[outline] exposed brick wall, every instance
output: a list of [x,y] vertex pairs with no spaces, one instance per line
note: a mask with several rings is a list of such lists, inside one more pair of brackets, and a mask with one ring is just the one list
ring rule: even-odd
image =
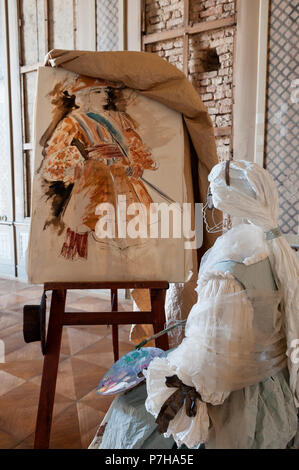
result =
[[196,23],[202,21],[212,21],[220,18],[224,18],[233,14],[235,6],[234,4],[234,0],[192,0],[190,3],[190,14],[189,18],[191,24]]
[[[212,31],[190,36],[189,45],[189,78],[199,93],[203,102],[208,109],[211,118],[215,127],[227,127],[232,125],[232,104],[233,60],[234,28],[229,27],[222,30]],[[207,48],[215,48],[219,57],[220,67],[218,71],[203,72],[200,60],[202,50]]]
[[183,0],[146,0],[145,8],[146,14],[146,31],[148,34],[164,30],[172,29],[182,25],[183,21],[183,9],[184,7]]
[[218,136],[220,137],[216,137],[216,143],[218,155],[218,157],[220,161],[224,160],[228,160],[230,157],[230,137],[228,136]]
[[160,56],[164,58],[173,65],[175,65],[178,69],[183,70],[183,38],[176,38],[178,39],[173,39],[169,41],[161,41],[157,43],[151,44],[146,47],[146,51],[156,53]]
[[[189,57],[188,62],[189,78],[199,93],[209,113],[215,127],[232,127],[233,55],[235,27],[227,27],[220,30],[211,31],[189,36]],[[183,0],[146,0],[146,34],[173,29],[183,24]],[[229,16],[235,13],[235,0],[190,0],[190,24],[206,21],[210,21]],[[145,51],[156,53],[182,70],[183,66],[183,37],[148,45]],[[206,51],[212,48],[216,49],[219,58],[220,66],[218,70],[206,71],[205,64]],[[230,137],[216,137],[218,156],[220,160],[229,158],[230,150]]]

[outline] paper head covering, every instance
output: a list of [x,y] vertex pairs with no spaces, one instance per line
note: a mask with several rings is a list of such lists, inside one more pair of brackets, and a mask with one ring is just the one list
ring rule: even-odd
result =
[[270,174],[265,170],[255,163],[244,161],[231,161],[229,166],[230,186],[227,185],[225,171],[226,162],[222,162],[216,165],[212,170],[209,176],[210,185],[212,193],[214,206],[218,209],[233,216],[244,217],[254,224],[260,226],[266,231],[270,230],[276,227],[279,212],[277,188]]

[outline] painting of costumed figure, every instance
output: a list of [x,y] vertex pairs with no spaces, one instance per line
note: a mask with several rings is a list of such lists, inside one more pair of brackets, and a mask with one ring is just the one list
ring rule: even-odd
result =
[[[167,171],[181,169],[183,174],[184,156],[183,129],[181,115],[151,100],[142,97],[134,91],[115,83],[42,67],[39,71],[39,76],[35,115],[35,169],[31,232],[28,263],[29,276],[33,282],[72,280],[127,280],[135,276],[153,281],[165,257],[173,257],[182,247],[182,240],[162,240],[152,239],[148,236],[150,225],[150,205],[154,202],[163,203],[184,202],[184,182],[181,174],[169,185],[165,178]],[[137,203],[143,204],[139,220],[145,221],[147,235],[132,238],[120,232],[118,220],[121,216],[118,206],[119,197],[125,198],[126,206]],[[109,238],[99,237],[100,205],[108,203],[114,208],[115,228]],[[166,262],[167,267],[163,279],[183,279],[185,274],[174,267],[174,261]],[[136,274],[136,267],[140,262],[140,257],[149,263],[142,273]],[[125,213],[124,219],[127,227],[133,215]],[[152,127],[153,119],[157,121],[156,134]],[[43,75],[50,75],[52,80],[43,81]],[[169,126],[165,120],[165,114],[170,119]],[[147,102],[149,114],[144,113]],[[39,267],[35,264],[39,255]]]

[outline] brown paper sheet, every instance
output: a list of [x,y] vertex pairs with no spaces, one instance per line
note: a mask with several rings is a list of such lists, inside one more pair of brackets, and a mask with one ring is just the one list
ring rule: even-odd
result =
[[[182,72],[158,56],[150,53],[125,51],[115,52],[98,52],[62,50],[54,49],[47,54],[44,65],[55,67],[61,67],[69,71],[83,75],[122,83],[126,86],[136,90],[140,94],[157,101],[183,114],[188,134],[195,150],[197,159],[199,193],[200,201],[195,198],[196,202],[205,202],[208,185],[208,175],[214,165],[218,163],[214,133],[212,122],[207,111],[195,89]],[[203,254],[213,244],[217,235],[204,233],[204,242],[199,254]],[[144,293],[145,297],[139,306],[142,311],[142,303],[149,300],[149,296]],[[198,191],[193,185],[194,195]]]

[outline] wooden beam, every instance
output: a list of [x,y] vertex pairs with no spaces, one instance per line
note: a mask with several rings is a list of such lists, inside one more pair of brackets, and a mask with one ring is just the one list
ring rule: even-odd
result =
[[65,312],[63,319],[63,325],[117,325],[140,324],[153,324],[153,311],[126,311],[122,312],[116,311],[108,311],[106,312]]
[[218,127],[214,128],[214,133],[215,137],[224,136],[231,136],[232,132],[232,127]]
[[190,35],[218,29],[231,26],[236,25],[236,15],[231,15],[231,16],[213,21],[207,21],[195,24],[191,26],[185,26],[177,28],[172,30],[164,31],[143,36],[143,43],[144,45],[153,43],[177,38],[182,36],[186,33]]
[[20,73],[23,74],[35,71],[37,71],[38,67],[42,66],[44,64],[41,62],[38,63],[29,65],[25,65],[20,67]]
[[24,151],[28,151],[33,150],[33,144],[31,143],[24,143],[23,145],[23,149]]
[[44,38],[44,42],[45,40],[44,46],[45,56],[49,51],[49,9],[48,0],[44,0],[44,33],[45,31]]
[[[189,36],[187,32],[185,30],[183,38],[183,70],[184,74],[188,77],[188,69],[189,49]],[[188,29],[189,23],[189,16],[190,4],[189,0],[184,0],[184,27]]]
[[61,282],[57,283],[53,282],[49,282],[44,284],[44,290],[54,290],[60,288],[68,290],[75,289],[131,289],[135,288],[140,289],[168,289],[170,284],[166,281],[136,281],[129,282],[125,281],[117,282],[107,282]]
[[87,50],[96,51],[97,38],[96,37],[96,4],[95,0],[77,0],[76,5],[77,30],[76,32],[77,40],[76,44],[78,50]]
[[[146,0],[141,0],[141,34],[142,36],[146,34]],[[142,45],[143,47],[143,44]]]
[[215,30],[231,26],[236,25],[236,15],[231,15],[231,16],[213,21],[207,21],[199,23],[193,25],[188,27],[188,33],[191,34],[195,34],[212,30]]
[[73,0],[73,49],[76,50],[77,48],[77,0]]
[[149,34],[143,36],[143,43],[144,45],[151,44],[156,42],[168,40],[183,36],[185,31],[185,27],[181,27],[172,30],[164,31],[156,33]]

